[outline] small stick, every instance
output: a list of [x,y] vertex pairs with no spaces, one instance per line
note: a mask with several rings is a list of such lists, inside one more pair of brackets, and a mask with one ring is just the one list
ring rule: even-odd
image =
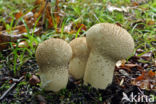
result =
[[42,22],[42,26],[43,26],[45,19],[45,14],[47,6],[49,1],[47,0],[46,1],[46,2],[43,12]]
[[9,91],[10,91],[15,87],[17,83],[21,81],[24,77],[23,75],[22,77],[20,77],[16,83],[12,84],[10,88],[4,92],[2,96],[0,97],[0,101],[7,95]]

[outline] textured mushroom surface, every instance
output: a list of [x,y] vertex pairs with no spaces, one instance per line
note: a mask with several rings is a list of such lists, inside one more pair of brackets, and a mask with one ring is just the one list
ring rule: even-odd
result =
[[93,26],[87,31],[86,35],[86,39],[88,47],[90,51],[89,57],[88,60],[85,71],[84,79],[84,83],[87,84],[91,84],[93,87],[101,89],[105,89],[109,84],[111,84],[113,77],[114,70],[115,64],[118,60],[126,58],[132,54],[134,49],[134,41],[130,34],[124,29],[114,24],[106,23],[101,23]]
[[89,51],[87,47],[86,41],[86,37],[79,37],[81,38],[77,38],[73,40],[70,42],[70,47],[71,45],[72,51],[73,53],[72,58],[69,65],[69,74],[76,79],[82,79],[84,75],[86,65],[89,53]]
[[39,72],[41,80],[41,87],[45,89],[46,90],[50,90],[55,92],[66,87],[68,80],[68,65],[70,60],[72,56],[72,50],[69,44],[63,40],[59,39],[51,38],[39,44],[36,51],[36,59],[39,66]]

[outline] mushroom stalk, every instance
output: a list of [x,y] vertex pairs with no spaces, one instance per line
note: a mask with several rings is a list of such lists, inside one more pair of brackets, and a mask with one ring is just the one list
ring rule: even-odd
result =
[[68,68],[65,66],[60,66],[62,67],[58,66],[56,67],[48,66],[47,66],[43,68],[46,69],[44,70],[50,69],[49,71],[45,72],[40,71],[39,73],[43,73],[45,74],[40,74],[41,82],[41,88],[43,88],[47,90],[49,90],[53,89],[54,92],[56,92],[60,90],[61,89],[66,88],[66,87],[68,80]]
[[[86,84],[87,86],[88,83],[92,85],[92,86],[96,88],[105,89],[108,85],[112,83],[113,76],[114,72],[114,67],[116,62],[112,60],[110,60],[112,59],[106,56],[105,57],[101,57],[101,55],[97,52],[91,51],[89,56],[86,68],[84,79],[84,84]],[[102,69],[105,68],[105,70]]]
[[77,38],[71,41],[70,44],[70,45],[72,49],[72,59],[70,60],[69,67],[69,74],[74,78],[77,80],[78,79],[82,79],[84,76],[85,69],[87,61],[89,55],[89,51],[86,43],[86,38],[84,37],[81,37]]

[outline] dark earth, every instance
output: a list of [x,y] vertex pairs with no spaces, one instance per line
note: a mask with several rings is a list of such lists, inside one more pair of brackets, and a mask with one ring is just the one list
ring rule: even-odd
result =
[[[0,69],[0,86],[1,84],[0,92],[0,96],[5,93],[6,90],[22,76],[24,76],[24,77],[21,81],[17,82],[16,86],[9,91],[3,99],[0,100],[1,104],[136,104],[134,103],[126,100],[122,100],[124,92],[129,97],[133,91],[134,96],[135,95],[142,93],[145,95],[150,96],[151,94],[156,96],[156,92],[152,90],[143,90],[138,87],[131,84],[130,81],[131,81],[130,77],[137,77],[136,74],[132,74],[138,72],[139,74],[139,70],[135,67],[130,70],[132,71],[127,73],[131,74],[131,76],[127,76],[120,74],[121,75],[116,74],[120,72],[119,71],[116,67],[115,74],[112,84],[108,86],[105,90],[99,90],[95,89],[90,86],[84,86],[82,80],[77,80],[77,81],[72,78],[69,78],[69,81],[66,89],[59,91],[61,92],[55,93],[51,92],[47,92],[43,90],[39,87],[39,83],[37,84],[34,82],[30,82],[30,77],[33,75],[39,77],[37,74],[38,66],[35,60],[35,56],[32,56],[32,58],[28,59],[21,67],[19,71],[17,71],[16,75],[14,74],[12,69],[9,69],[9,64],[13,64],[12,62],[8,63],[6,59],[6,57],[10,59],[7,60],[12,60],[13,57],[10,49],[6,50],[3,50],[2,53],[4,57],[1,62],[2,66]],[[132,61],[133,62],[137,62],[138,59],[135,57],[131,57],[128,62]],[[122,86],[119,85],[118,80],[121,80],[123,77],[125,80]],[[145,102],[137,103],[138,104],[156,104],[156,102],[151,103]],[[155,67],[151,66],[151,67],[155,72]],[[18,63],[17,66],[18,68]]]

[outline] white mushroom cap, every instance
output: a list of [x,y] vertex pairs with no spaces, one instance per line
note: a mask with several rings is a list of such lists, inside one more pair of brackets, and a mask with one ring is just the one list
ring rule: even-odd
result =
[[109,56],[110,57],[117,60],[126,58],[132,54],[134,47],[134,41],[130,34],[124,29],[114,24],[106,23],[99,23],[101,24],[97,24],[90,28],[87,32],[87,42],[88,46],[90,49],[94,49],[99,50],[97,51],[101,53],[100,54]]
[[84,83],[87,84],[89,83],[90,84],[94,87],[96,88],[105,89],[112,81],[114,70],[115,64],[119,59],[123,59],[126,58],[131,55],[134,49],[134,41],[130,34],[124,29],[114,24],[106,23],[101,23],[93,26],[87,31],[86,39],[89,50],[90,48],[90,53],[86,67],[86,69],[84,77]]
[[89,53],[89,51],[87,47],[86,40],[86,38],[84,37],[79,37],[81,38],[77,38],[75,39],[70,42],[70,46],[72,47],[72,51],[73,53],[72,58],[69,65],[69,74],[71,74],[73,78],[74,77],[76,79],[82,79],[84,75],[86,65]]
[[40,75],[41,81],[41,87],[45,89],[46,90],[50,90],[55,92],[66,87],[68,80],[68,64],[72,56],[72,50],[69,44],[63,40],[59,39],[51,38],[39,44],[36,51],[36,59],[39,66]]

